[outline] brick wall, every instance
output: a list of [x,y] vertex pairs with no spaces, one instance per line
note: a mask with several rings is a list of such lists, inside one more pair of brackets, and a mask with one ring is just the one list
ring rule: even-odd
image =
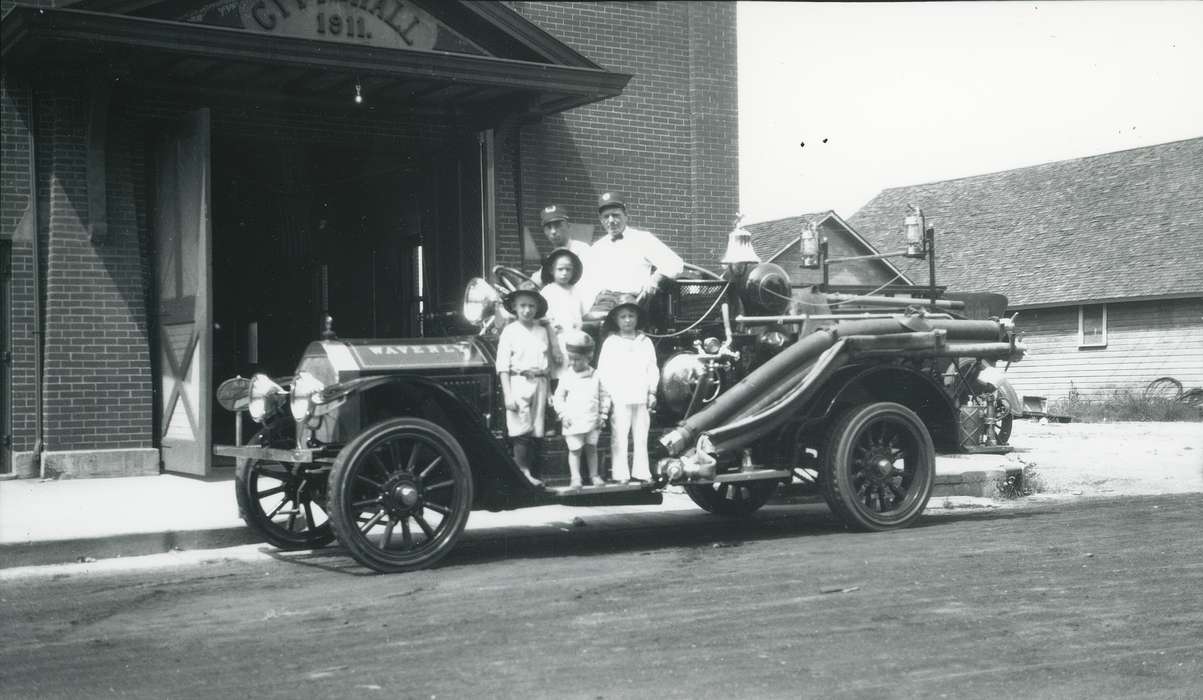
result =
[[[538,229],[538,208],[552,200],[568,205],[577,221],[596,222],[595,195],[608,188],[628,192],[632,225],[654,231],[691,262],[713,265],[722,252],[738,202],[736,120],[734,5],[673,3],[522,3],[512,4],[522,14],[605,68],[634,74],[623,96],[523,126],[497,130],[498,261],[517,265],[519,223]],[[202,104],[193,98],[114,92],[109,119],[107,178],[108,239],[98,245],[89,239],[86,182],[87,97],[82,79],[38,75],[36,91],[39,229],[43,253],[45,436],[47,450],[155,447],[154,393],[156,386],[152,246],[150,224],[148,142],[161,123]],[[0,232],[13,239],[12,329],[14,450],[33,448],[33,286],[31,241],[17,235],[28,204],[28,102],[26,89],[5,71],[0,88],[3,139],[0,169]],[[349,138],[424,153],[455,130],[446,120],[374,115],[369,111],[297,109],[247,100],[208,101],[214,134],[339,143]],[[522,215],[516,209],[520,176]]]
[[[621,96],[556,115],[520,129],[523,177],[522,226],[538,231],[538,209],[548,202],[558,202],[568,207],[576,222],[596,222],[596,195],[612,188],[627,193],[631,225],[654,232],[690,262],[713,266],[722,255],[738,204],[736,59],[734,3],[556,3],[516,2],[511,5],[522,15],[604,68],[634,75]],[[503,264],[518,264],[520,251],[516,234],[520,230],[512,182],[498,191],[498,257]],[[504,134],[498,156],[499,179],[510,179],[518,146],[512,129]]]
[[28,451],[33,449],[34,405],[34,387],[33,258],[34,213],[31,208],[29,177],[30,154],[29,141],[29,101],[27,86],[6,74],[0,77],[0,236],[11,241],[10,327],[1,331],[10,334],[9,340],[12,352],[10,398],[13,444],[12,451]]

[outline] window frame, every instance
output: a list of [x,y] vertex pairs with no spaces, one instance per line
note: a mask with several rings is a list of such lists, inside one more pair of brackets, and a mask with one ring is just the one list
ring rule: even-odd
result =
[[[1096,348],[1107,347],[1108,341],[1108,317],[1107,304],[1087,304],[1078,306],[1078,345],[1079,349],[1088,348]],[[1101,339],[1096,342],[1087,342],[1084,331],[1085,309],[1088,307],[1100,307],[1102,311],[1101,324]]]

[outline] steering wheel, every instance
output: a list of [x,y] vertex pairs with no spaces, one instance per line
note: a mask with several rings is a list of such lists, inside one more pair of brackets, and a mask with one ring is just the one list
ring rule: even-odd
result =
[[688,271],[698,273],[704,278],[719,281],[725,281],[725,277],[714,272],[706,268],[689,263],[684,263],[683,268]]
[[493,284],[506,293],[512,292],[525,283],[531,282],[531,278],[520,271],[520,270],[510,267],[498,265],[493,267],[491,275]]

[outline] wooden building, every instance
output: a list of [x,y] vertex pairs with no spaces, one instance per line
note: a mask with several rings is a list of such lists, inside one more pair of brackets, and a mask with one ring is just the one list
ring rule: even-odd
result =
[[[880,252],[834,211],[829,210],[748,225],[744,227],[753,234],[752,240],[754,249],[763,261],[777,263],[787,271],[793,285],[816,285],[822,282],[822,270],[802,268],[801,243],[802,231],[808,223],[814,225],[818,239],[828,241],[828,254],[832,257],[852,257],[876,255]],[[911,284],[910,279],[889,259],[851,261],[830,265],[828,283],[835,285],[847,285],[873,288]],[[893,249],[901,248],[901,240],[892,241]]]
[[[1203,386],[1203,138],[1199,138],[959,179],[885,190],[849,219],[859,232],[880,247],[897,229],[899,215],[909,203],[921,207],[936,232],[938,255],[937,283],[959,291],[996,292],[1006,294],[1031,353],[1008,371],[1019,392],[1057,398],[1075,390],[1085,397],[1101,397],[1116,389],[1140,391],[1152,380],[1169,375],[1186,387]],[[928,282],[926,265],[907,262],[903,269],[921,284]]]
[[327,312],[341,337],[393,337],[435,333],[459,307],[465,282],[499,264],[522,265],[522,231],[538,229],[538,209],[552,201],[567,207],[577,223],[596,223],[596,193],[617,188],[629,194],[631,223],[656,233],[691,262],[710,264],[721,254],[738,199],[734,4],[482,2],[446,0],[0,0],[2,147],[0,222],[4,347],[0,473],[96,475],[210,472],[210,444],[232,440],[232,419],[211,401],[214,384],[236,373],[289,374]]

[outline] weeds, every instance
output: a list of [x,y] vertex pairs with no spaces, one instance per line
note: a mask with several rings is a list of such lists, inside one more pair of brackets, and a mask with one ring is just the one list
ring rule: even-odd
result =
[[1203,412],[1200,408],[1175,399],[1122,389],[1117,389],[1090,396],[1084,395],[1071,384],[1067,397],[1050,402],[1048,413],[1069,416],[1080,422],[1152,421],[1168,422],[1203,421]]

